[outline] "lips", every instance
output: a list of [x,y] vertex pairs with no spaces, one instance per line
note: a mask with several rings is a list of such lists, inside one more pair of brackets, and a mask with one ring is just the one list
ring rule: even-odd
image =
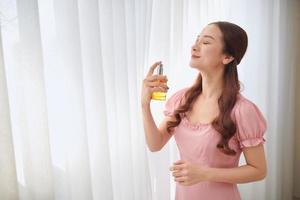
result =
[[200,58],[200,56],[193,55],[190,57],[195,58]]

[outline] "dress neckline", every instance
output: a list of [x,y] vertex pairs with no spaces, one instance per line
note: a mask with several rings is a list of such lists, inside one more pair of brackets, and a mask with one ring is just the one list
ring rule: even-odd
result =
[[211,121],[210,123],[203,123],[201,122],[193,123],[187,118],[186,113],[182,113],[182,122],[184,126],[185,124],[185,126],[194,130],[196,130],[200,129],[204,127],[208,127],[212,125]]
[[[192,123],[188,118],[186,114],[186,112],[182,113],[180,113],[181,117],[182,123],[184,126],[194,130],[198,130],[204,128],[204,127],[208,127],[212,126],[212,122],[206,123],[199,122],[195,123]],[[240,93],[238,93],[237,96],[237,101],[245,99],[244,98],[244,96]]]

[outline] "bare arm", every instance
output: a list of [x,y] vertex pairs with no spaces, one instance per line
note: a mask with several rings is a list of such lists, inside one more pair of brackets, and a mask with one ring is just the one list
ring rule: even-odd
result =
[[167,133],[167,121],[172,120],[172,117],[165,117],[161,123],[160,124],[159,128],[157,128],[151,113],[150,105],[148,104],[149,105],[144,105],[142,106],[143,114],[143,122],[144,128],[147,144],[149,149],[153,152],[161,150],[171,137],[171,135]]
[[239,167],[233,168],[208,168],[208,180],[211,181],[221,182],[236,183],[244,183],[256,181],[264,179],[267,173],[267,167],[265,158],[264,147],[263,145],[257,145],[259,146],[251,147],[247,147],[243,148],[243,152],[246,159],[247,164]]
[[167,92],[168,88],[167,84],[167,77],[160,75],[153,75],[154,69],[158,66],[160,62],[155,62],[151,67],[146,77],[143,82],[141,97],[141,101],[143,118],[143,123],[146,141],[148,146],[149,150],[153,152],[161,150],[161,149],[169,139],[170,137],[166,130],[166,126],[167,120],[171,117],[166,117],[161,123],[158,129],[151,113],[150,105],[152,93],[156,91]]
[[173,171],[174,180],[179,183],[186,186],[193,185],[202,181],[223,182],[236,184],[240,183],[244,183],[258,181],[264,179],[267,173],[267,169],[263,145],[259,145],[254,147],[248,147],[242,148],[246,159],[247,164],[239,167],[229,168],[212,168],[208,166],[204,166],[197,164],[188,162],[190,161],[180,160],[176,161],[172,167],[170,167],[170,171]]

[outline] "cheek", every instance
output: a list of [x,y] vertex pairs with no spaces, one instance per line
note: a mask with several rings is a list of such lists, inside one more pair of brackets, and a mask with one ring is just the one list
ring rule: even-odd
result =
[[216,56],[220,56],[220,54],[219,49],[213,46],[211,46],[209,47],[203,48],[202,54],[200,55],[202,55],[206,58],[214,57],[215,58]]
[[221,57],[221,55],[220,50],[218,46],[210,45],[212,46],[208,46],[202,47],[201,51],[200,49],[201,58],[199,59],[191,59],[190,64],[192,66],[214,66],[219,64]]
[[203,51],[201,55],[203,56],[203,60],[207,61],[205,62],[214,63],[219,62],[221,58],[221,54],[220,49],[212,47],[210,48],[211,47],[207,48]]

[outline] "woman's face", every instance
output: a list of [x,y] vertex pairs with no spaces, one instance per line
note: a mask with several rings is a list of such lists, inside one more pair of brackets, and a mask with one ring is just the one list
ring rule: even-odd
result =
[[218,27],[217,25],[208,25],[203,29],[201,33],[197,38],[194,44],[191,48],[191,55],[190,66],[194,68],[198,69],[202,71],[212,71],[221,66],[221,68],[224,64],[228,64],[226,62],[224,63],[226,57],[223,53],[223,44],[222,33]]

